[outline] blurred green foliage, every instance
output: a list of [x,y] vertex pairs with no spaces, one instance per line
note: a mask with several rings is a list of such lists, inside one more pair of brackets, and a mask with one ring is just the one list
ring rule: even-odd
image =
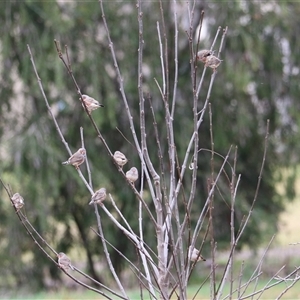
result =
[[[27,49],[30,45],[44,89],[63,133],[72,150],[76,151],[80,146],[79,126],[83,126],[86,147],[92,170],[94,189],[104,186],[113,196],[124,215],[130,220],[132,228],[138,227],[138,202],[113,165],[98,139],[80,103],[72,82],[56,53],[54,39],[68,46],[73,72],[83,92],[97,98],[105,107],[94,112],[93,116],[112,151],[121,150],[131,160],[127,165],[139,167],[138,155],[134,147],[125,140],[116,128],[120,129],[128,140],[132,141],[129,125],[121,97],[98,2],[30,1],[5,1],[0,12],[0,47],[1,51],[0,112],[0,166],[1,178],[25,198],[27,215],[39,232],[59,251],[81,253],[87,262],[87,271],[96,278],[105,280],[95,265],[102,259],[102,244],[89,228],[96,225],[93,209],[87,205],[90,195],[72,167],[61,165],[68,157],[48,113],[34,74]],[[221,55],[222,63],[218,71],[211,98],[215,150],[224,156],[232,144],[238,147],[237,173],[242,176],[236,203],[236,221],[237,229],[253,200],[262,160],[266,121],[270,118],[270,138],[263,179],[252,220],[240,243],[257,246],[267,233],[276,231],[277,218],[284,205],[284,199],[278,196],[275,189],[276,182],[282,179],[278,174],[281,168],[297,164],[299,89],[299,41],[298,37],[300,4],[296,2],[218,1],[213,2],[197,1],[194,28],[199,24],[200,10],[205,9],[205,29],[199,48],[209,48],[218,26],[229,26],[224,49]],[[1,235],[0,271],[7,279],[3,284],[34,285],[38,287],[45,285],[45,274],[50,274],[54,280],[60,272],[37,249],[21,227],[3,190],[1,194],[0,208]],[[137,85],[138,45],[138,27],[136,6],[133,1],[117,2],[104,2],[106,17],[124,81],[125,89],[136,127],[139,127],[139,106]],[[157,120],[165,162],[165,170],[168,171],[167,146],[163,104],[153,77],[161,83],[161,68],[156,23],[160,18],[159,2],[142,2],[144,27],[144,84],[145,98],[151,97]],[[176,148],[181,163],[192,129],[192,91],[189,43],[186,33],[189,29],[186,3],[178,3],[179,37],[179,76],[174,124]],[[230,238],[230,197],[229,183],[224,175],[220,180],[215,198],[215,236],[219,248],[228,247]],[[168,46],[170,94],[168,101],[173,98],[174,60],[174,26],[171,0],[163,3]],[[199,170],[195,209],[200,210],[207,196],[207,180],[210,175],[210,154],[202,150],[199,155]],[[109,221],[106,216],[101,214],[105,235],[121,252],[131,259],[135,257],[135,247]],[[147,99],[146,102],[146,129],[150,156],[158,169],[158,162],[153,123]],[[211,148],[208,113],[199,132],[199,148]],[[150,226],[143,233],[155,251],[155,238]],[[294,176],[290,175],[287,186],[286,199],[292,199]],[[111,256],[118,272],[125,267],[113,250]],[[209,82],[207,75],[198,103],[204,103]],[[216,173],[224,160],[216,157],[214,166]],[[187,179],[184,184],[188,191],[190,183]],[[29,275],[38,280],[28,280]]]

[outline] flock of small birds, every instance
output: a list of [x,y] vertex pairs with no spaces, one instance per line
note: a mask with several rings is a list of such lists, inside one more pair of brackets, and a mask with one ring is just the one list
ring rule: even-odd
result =
[[[197,61],[200,61],[205,64],[205,67],[211,67],[215,73],[215,71],[222,61],[218,57],[214,56],[214,51],[210,50],[200,50],[196,56]],[[77,170],[80,165],[84,163],[86,158],[86,150],[83,148],[79,148],[74,154],[70,156],[68,160],[62,163],[64,165],[73,165]],[[100,107],[105,107],[93,98],[87,95],[82,95],[82,99],[83,101],[82,106],[85,106],[89,114]],[[65,271],[74,270],[74,268],[72,265],[70,259],[65,253],[61,252],[57,254],[59,267]],[[93,194],[89,203],[89,205],[94,204],[98,204],[102,206],[104,201],[107,197],[106,190],[107,189],[102,187]],[[16,210],[18,213],[25,203],[23,197],[19,193],[15,193],[11,198],[12,203]],[[123,153],[119,151],[115,151],[113,158],[117,165],[122,168],[129,161]],[[136,167],[132,167],[131,169],[127,171],[125,175],[128,181],[133,185],[138,180],[139,176],[138,171]],[[188,254],[189,258],[192,262],[205,261],[205,259],[201,256],[199,251],[195,248],[192,249],[190,245]]]
[[[84,163],[86,158],[86,150],[83,148],[79,148],[68,160],[62,163],[64,165],[72,165],[77,169],[78,169],[80,165]],[[91,201],[89,204],[95,203],[102,204],[106,197],[106,190],[105,188],[101,188],[95,192],[91,199]],[[119,151],[115,151],[113,158],[117,165],[123,168],[123,166],[129,161],[123,153]],[[136,182],[139,177],[137,168],[136,167],[132,167],[129,171],[127,171],[125,175],[128,180],[132,185]]]

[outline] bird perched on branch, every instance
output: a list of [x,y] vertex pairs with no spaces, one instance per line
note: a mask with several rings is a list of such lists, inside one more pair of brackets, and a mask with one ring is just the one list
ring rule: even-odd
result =
[[197,55],[196,56],[197,60],[202,62],[205,63],[206,63],[208,57],[214,54],[214,51],[210,50],[207,50],[206,49],[198,51]]
[[193,251],[190,245],[189,250],[189,259],[193,262],[197,262],[203,260],[201,261],[205,261],[207,260],[203,258],[200,254],[199,250],[198,250],[195,248],[193,248]]
[[128,160],[125,155],[121,152],[119,151],[115,151],[115,152],[113,156],[114,159],[119,166],[123,167],[128,161]]
[[81,148],[76,152],[66,161],[61,164],[66,165],[70,164],[74,166],[77,170],[81,164],[84,163],[84,162],[86,158],[86,150],[83,148]]
[[207,57],[206,61],[205,66],[208,67],[212,68],[214,71],[215,72],[217,67],[219,66],[222,61],[223,60],[221,60],[217,57],[213,55],[211,55]]
[[74,269],[75,268],[71,265],[71,261],[70,259],[65,253],[61,252],[57,254],[58,260],[58,264],[60,268],[66,271],[67,271],[71,268],[73,271]]
[[[90,115],[92,111],[95,110],[100,107],[104,107],[104,105],[100,104],[98,101],[91,97],[87,95],[83,94],[82,96],[83,102],[84,102],[89,113]],[[83,103],[82,106],[84,107]]]
[[129,171],[126,172],[126,178],[133,184],[138,178],[138,171],[136,167],[132,167]]
[[17,210],[18,213],[19,211],[22,207],[23,207],[25,203],[23,198],[19,193],[15,193],[11,198],[12,202],[14,206]]
[[97,203],[101,205],[102,205],[103,202],[106,198],[106,189],[104,188],[100,188],[100,189],[96,191],[92,197],[90,202],[89,205],[94,204],[92,203]]

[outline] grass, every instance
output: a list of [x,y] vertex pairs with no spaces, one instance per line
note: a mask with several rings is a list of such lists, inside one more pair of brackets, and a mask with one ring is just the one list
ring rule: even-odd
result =
[[[58,292],[44,292],[33,295],[28,296],[22,295],[11,297],[6,297],[2,295],[0,299],[13,299],[17,300],[21,299],[40,300],[52,299],[61,300],[89,299],[105,299],[98,294],[91,291],[85,290],[79,291],[75,291],[64,289]],[[261,296],[260,299],[276,299],[285,288],[287,285],[283,283],[265,291]],[[283,295],[281,299],[300,299],[300,282],[298,282],[292,289],[288,291]],[[196,300],[201,299],[211,299],[210,294],[210,288],[209,284],[205,284],[195,298]],[[188,298],[192,300],[199,287],[199,285],[193,285],[188,288]],[[140,291],[132,291],[129,295],[130,299],[140,299]],[[259,280],[256,290],[258,290],[264,287],[268,282],[267,280]],[[243,296],[251,294],[254,290],[254,284],[251,284],[246,291]],[[226,296],[229,291],[229,284],[225,288],[222,299]],[[150,299],[146,293],[143,294],[143,299],[147,300]],[[259,293],[252,298],[254,299],[258,299]],[[234,299],[237,299],[237,294],[235,294]],[[173,296],[174,300],[178,297]]]
[[[291,242],[292,243],[300,242],[300,224],[299,220],[300,212],[300,193],[298,194],[297,192],[297,195],[296,199],[292,202],[287,204],[286,206],[286,210],[282,213],[281,213],[279,221],[279,230],[278,234],[276,238],[276,242],[280,245],[284,246],[288,246]],[[300,179],[299,182],[298,186],[300,186]]]
[[[287,284],[283,283],[270,289],[265,291],[259,299],[276,299],[285,288]],[[300,285],[300,281],[289,291],[280,299],[300,299],[300,290],[299,292]],[[257,285],[257,289],[254,289],[254,283],[249,286],[243,296],[247,296],[254,292],[254,290],[259,290],[263,288],[268,282],[268,280],[260,280]],[[201,290],[195,299],[211,299],[210,294],[210,287],[208,283]],[[191,286],[188,291],[188,295],[190,300],[194,296],[197,291],[198,287],[196,286]],[[229,284],[225,286],[223,294],[221,299],[228,295],[230,290]],[[252,298],[257,300],[260,294],[257,294]],[[237,293],[236,292],[232,298],[237,299]]]

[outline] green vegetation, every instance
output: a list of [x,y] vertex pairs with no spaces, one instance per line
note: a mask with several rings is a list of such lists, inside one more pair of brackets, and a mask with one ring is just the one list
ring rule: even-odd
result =
[[[50,119],[33,71],[27,50],[27,44],[31,46],[45,91],[65,137],[74,152],[80,147],[79,126],[83,127],[95,189],[104,186],[111,193],[133,230],[138,231],[138,202],[114,167],[111,160],[95,136],[93,129],[78,100],[78,94],[57,55],[53,41],[55,39],[68,46],[73,71],[83,93],[90,94],[106,106],[92,115],[112,151],[119,150],[125,153],[132,165],[140,165],[120,95],[118,80],[115,73],[98,1],[80,2],[25,1],[21,3],[5,1],[0,12],[1,77],[0,84],[0,178],[9,184],[14,192],[20,192],[26,201],[26,215],[35,227],[57,251],[69,253],[94,278],[102,282],[110,282],[103,256],[103,248],[100,241],[90,229],[97,224],[92,210],[87,204],[90,198],[85,186],[72,169],[61,165],[68,157]],[[192,25],[195,40],[201,9],[205,10],[205,29],[200,41],[200,48],[209,48],[218,26],[228,27],[224,50],[221,54],[222,63],[218,71],[210,98],[213,123],[214,150],[224,156],[232,144],[237,146],[237,175],[242,174],[236,198],[235,223],[236,234],[251,206],[256,191],[263,153],[267,118],[270,120],[269,144],[262,181],[251,220],[238,245],[240,250],[245,246],[255,251],[261,244],[265,245],[278,228],[286,227],[286,234],[279,234],[276,241],[282,245],[298,242],[298,216],[293,217],[292,211],[300,209],[298,202],[288,205],[293,198],[296,169],[292,167],[298,164],[299,118],[299,53],[300,2],[276,1],[269,4],[263,1],[196,1],[195,18]],[[154,106],[164,158],[168,155],[164,109],[164,103],[153,77],[161,84],[161,65],[156,25],[162,11],[167,41],[168,89],[164,101],[171,103],[173,95],[175,62],[173,1],[162,1],[162,9],[158,1],[143,1],[144,42],[143,63],[143,89],[146,111],[145,124],[150,155],[154,166],[168,176],[170,165],[167,158],[161,165],[158,157],[150,105]],[[13,210],[3,189],[0,195],[0,287],[13,289],[17,286],[37,290],[47,286],[47,279],[58,284],[62,275],[50,259],[46,258],[25,233]],[[105,1],[105,11],[130,107],[135,118],[134,123],[140,139],[138,79],[138,42],[139,32],[135,2],[129,1],[112,3]],[[177,157],[181,167],[189,135],[193,128],[191,66],[193,59],[187,34],[189,30],[187,4],[178,2],[179,45],[178,49],[179,75],[174,123]],[[210,175],[219,170],[224,158],[216,155],[213,167],[210,160],[212,144],[209,117],[207,113],[199,132],[199,152],[195,208],[201,210],[208,195]],[[214,199],[213,235],[219,250],[228,250],[230,246],[230,182],[231,170],[227,165],[218,183]],[[136,250],[120,230],[110,224],[107,215],[101,215],[107,240],[131,260],[136,262]],[[111,248],[111,259],[119,275],[129,267]],[[144,228],[144,238],[155,252],[157,244],[151,226]],[[180,218],[185,212],[185,203],[188,193],[181,192]],[[183,181],[184,190],[190,191],[193,179],[189,178]],[[49,296],[64,299],[76,297],[68,293]],[[208,91],[210,77],[206,75],[202,91]],[[210,245],[208,241],[203,248],[204,255],[210,255]],[[191,214],[189,226],[193,228],[198,219]],[[204,102],[206,92],[199,96],[199,110]],[[204,287],[202,297],[209,297],[208,287]],[[199,65],[196,76],[198,80],[203,68]],[[78,297],[94,297],[88,291]],[[289,266],[299,264],[297,260],[290,259]],[[148,217],[144,215],[144,223],[151,224]],[[276,185],[283,182],[283,187],[278,190]],[[287,175],[280,170],[292,170]],[[280,215],[286,206],[287,213]],[[149,193],[146,185],[144,195]]]
[[[300,216],[300,168],[296,166],[295,171],[296,175],[296,179],[294,185],[295,185],[295,189],[294,202],[286,203],[284,211],[280,215],[278,225],[279,229],[275,241],[275,243],[283,247],[285,247],[292,243],[296,243],[300,241],[299,235],[300,229],[299,214]],[[285,182],[288,182],[288,180],[284,180],[283,183],[277,186],[279,193],[284,197],[286,186]],[[288,174],[295,173],[292,171],[290,172],[283,172],[284,178],[288,178]]]
[[[58,292],[43,292],[37,293],[33,295],[23,295],[8,297],[5,296],[0,299],[22,299],[39,300],[54,299],[58,300],[87,299],[105,299],[95,293],[88,291],[74,291],[65,289]],[[287,284],[283,283],[265,291],[259,299],[275,299],[279,296],[286,286]],[[300,283],[297,283],[294,288],[288,291],[283,295],[281,299],[299,299],[300,295],[299,291]],[[209,284],[205,284],[195,299],[210,299],[210,288]],[[198,289],[198,285],[193,285],[188,288],[189,299],[192,299],[192,295],[195,295]],[[140,295],[140,291],[132,291],[129,295],[131,300],[137,299],[141,299]],[[268,282],[267,280],[260,280],[257,285],[257,290],[264,287]],[[254,283],[248,287],[248,291],[245,295],[252,293],[254,289]],[[151,299],[147,295],[147,291],[143,291],[143,299],[146,300]],[[225,287],[225,291],[229,291],[229,286]],[[177,299],[175,296],[171,299]],[[254,296],[255,300],[258,296]],[[223,295],[226,296],[226,293]]]

